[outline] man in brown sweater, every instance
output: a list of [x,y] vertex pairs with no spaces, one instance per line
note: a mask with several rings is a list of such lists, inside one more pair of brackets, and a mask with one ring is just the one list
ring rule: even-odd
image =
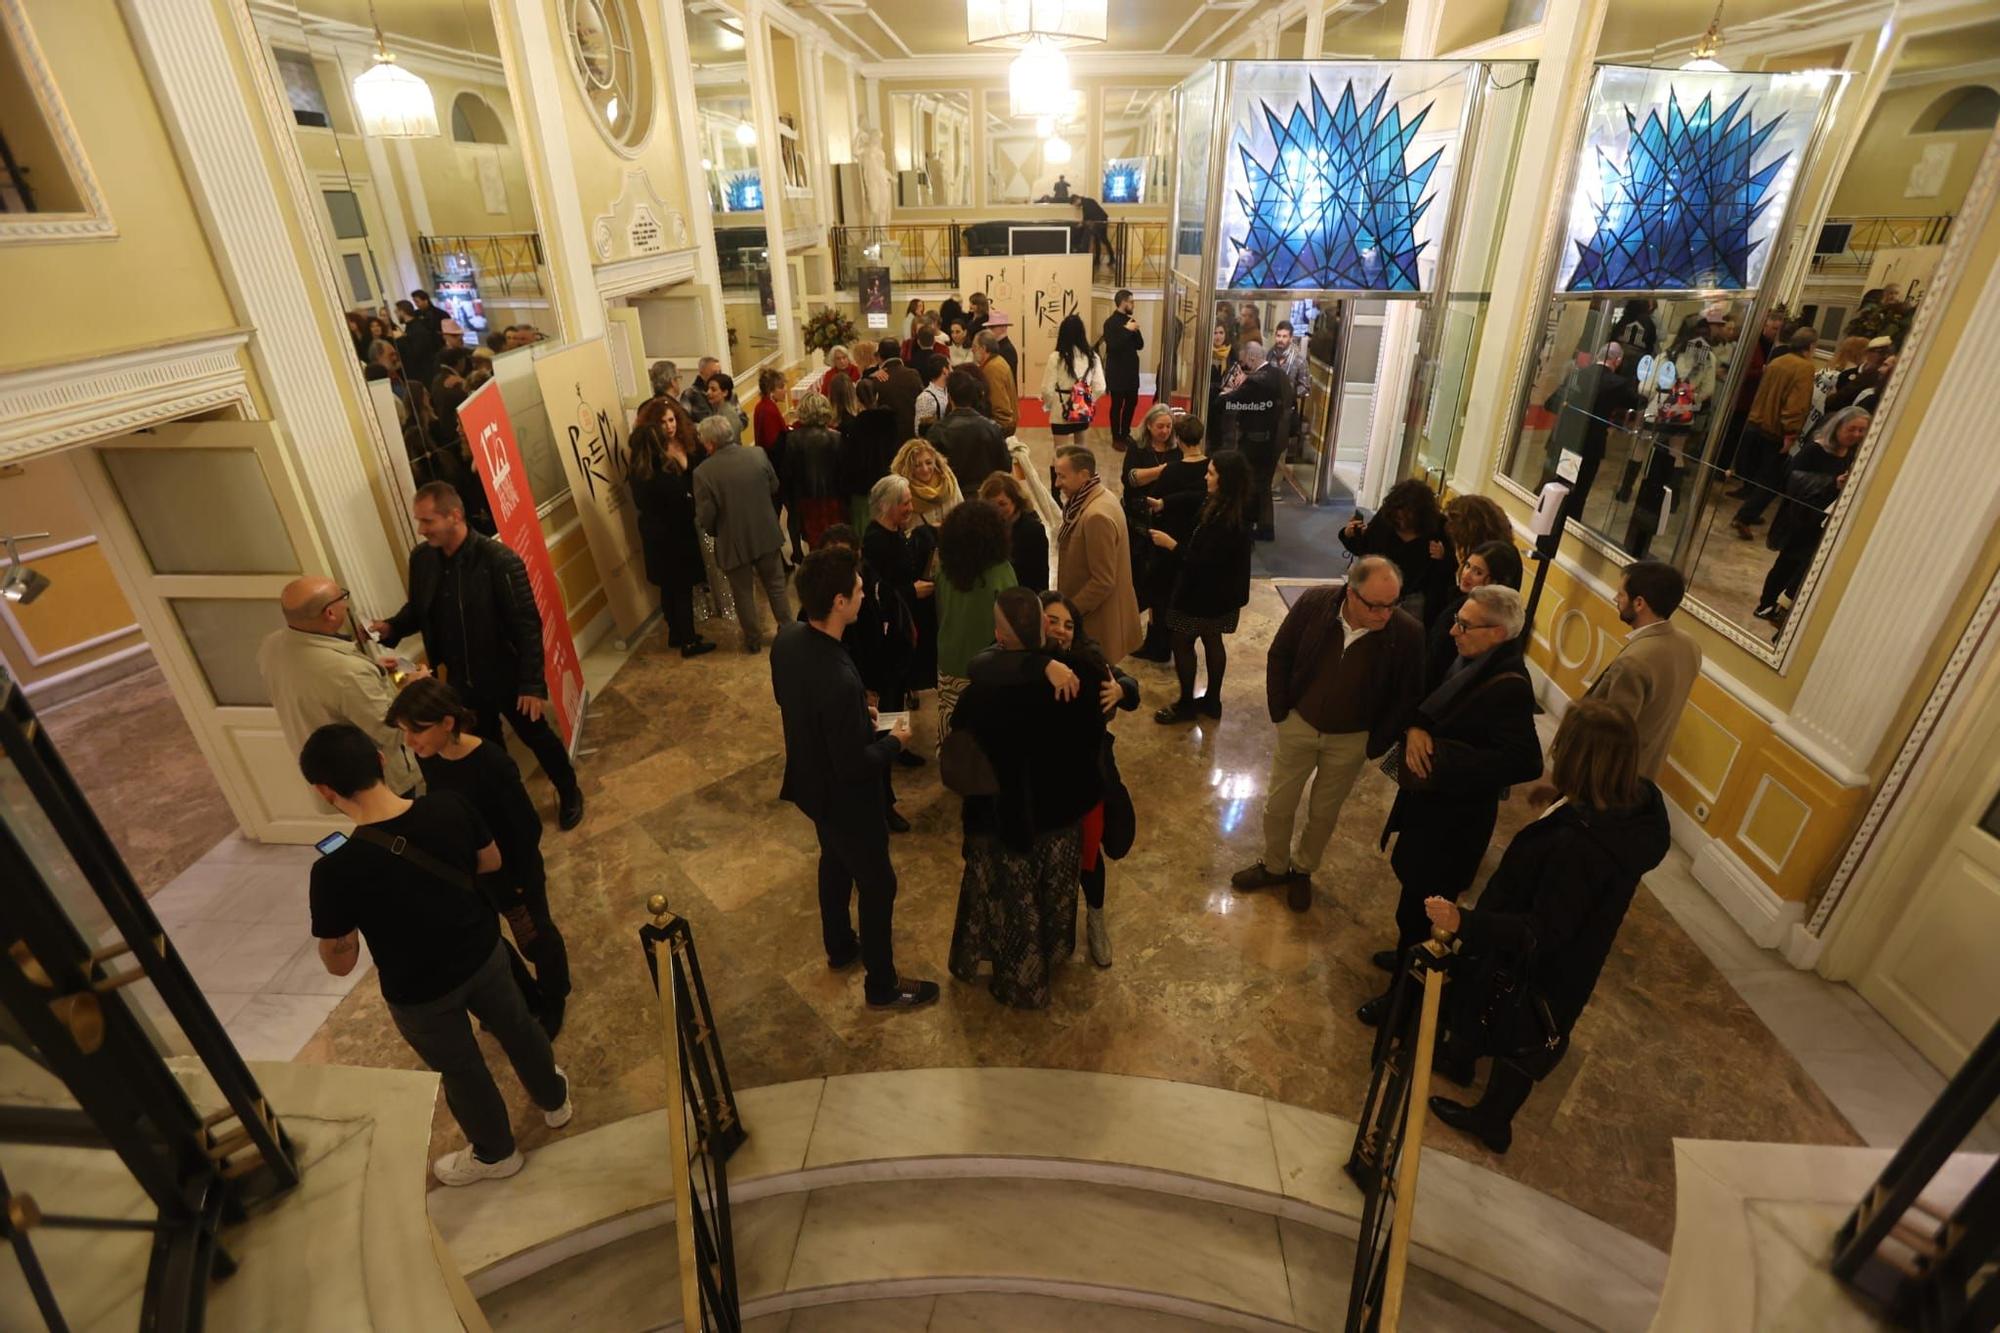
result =
[[1016,429],[1018,414],[1018,389],[1013,371],[999,349],[1004,332],[984,329],[974,341],[974,355],[980,372],[985,378],[989,393],[991,418],[1009,433]]
[[1811,409],[1817,360],[1814,351],[1818,335],[1810,326],[1794,330],[1787,343],[1788,351],[1766,362],[1738,448],[1736,470],[1745,480],[1745,499],[1731,523],[1739,538],[1751,539],[1750,525],[1760,522],[1764,511],[1777,495],[1785,481],[1785,462]]
[[[1232,886],[1241,893],[1286,884],[1290,908],[1304,913],[1312,902],[1311,878],[1329,841],[1345,799],[1364,762],[1384,754],[1397,739],[1420,694],[1424,672],[1424,634],[1417,620],[1397,608],[1402,579],[1396,566],[1384,557],[1368,556],[1356,562],[1345,581],[1307,591],[1287,615],[1273,641],[1267,657],[1267,704],[1278,731],[1263,818],[1265,849],[1262,859],[1232,876]],[[1306,826],[1294,853],[1292,841],[1299,800],[1311,780]]]

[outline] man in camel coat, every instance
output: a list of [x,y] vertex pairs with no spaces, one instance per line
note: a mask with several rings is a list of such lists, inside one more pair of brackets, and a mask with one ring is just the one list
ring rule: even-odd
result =
[[1083,630],[1099,644],[1107,661],[1116,663],[1139,646],[1143,637],[1133,584],[1126,522],[1118,501],[1102,487],[1094,454],[1087,448],[1071,445],[1057,449],[1053,473],[1064,502],[1064,517],[1058,536],[1057,589],[1073,601],[1083,616]]

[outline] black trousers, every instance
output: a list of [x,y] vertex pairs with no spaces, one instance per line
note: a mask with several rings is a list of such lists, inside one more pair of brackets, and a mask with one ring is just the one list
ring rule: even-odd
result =
[[542,718],[532,719],[519,710],[517,697],[501,701],[477,698],[472,703],[479,720],[476,732],[483,740],[504,746],[503,719],[535,756],[559,794],[566,797],[578,790],[577,778],[565,746],[548,719],[546,710]]
[[1120,441],[1131,441],[1131,428],[1138,402],[1138,392],[1136,388],[1130,391],[1116,390],[1109,391],[1110,428],[1112,439]]
[[[513,956],[510,967],[528,997],[531,1007],[540,1010],[547,1002],[564,1000],[571,993],[571,975],[565,942],[551,915],[545,880],[523,884],[510,881],[504,868],[498,874],[481,877],[481,886],[507,924],[520,953]],[[534,979],[529,982],[520,954],[534,963]]]
[[677,586],[661,586],[661,609],[668,628],[668,644],[677,647],[693,643],[697,638],[693,615],[692,588]]
[[1749,523],[1758,520],[1777,497],[1785,481],[1785,459],[1782,439],[1770,435],[1754,425],[1747,425],[1742,435],[1737,458],[1737,474],[1745,483],[1748,492],[1732,521],[1739,523]]
[[[820,849],[817,879],[824,948],[830,960],[847,959],[858,946],[866,972],[865,994],[872,1003],[893,998],[900,984],[893,957],[893,907],[898,885],[890,856],[886,822],[878,814],[865,820],[851,817],[814,821]],[[858,897],[858,939],[850,908],[850,900]]]
[[1823,524],[1802,524],[1781,546],[1764,581],[1759,599],[1760,607],[1775,607],[1781,595],[1796,599],[1805,573],[1810,565],[1823,533]]
[[1278,459],[1277,441],[1274,437],[1257,435],[1246,432],[1240,438],[1240,449],[1252,472],[1252,503],[1255,529],[1267,532],[1274,528],[1273,486]]

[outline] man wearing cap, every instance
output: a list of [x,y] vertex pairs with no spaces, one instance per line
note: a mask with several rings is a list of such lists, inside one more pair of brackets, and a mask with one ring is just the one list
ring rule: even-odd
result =
[[997,352],[1006,362],[1018,385],[1020,381],[1020,370],[1019,353],[1010,336],[1012,323],[1011,316],[996,308],[991,310],[985,328],[998,336]]
[[991,418],[1010,434],[1016,430],[1018,418],[1018,387],[1014,371],[1000,349],[1005,340],[1005,326],[998,329],[989,328],[981,332],[973,341],[975,361],[987,384]]
[[1889,376],[1887,362],[1894,350],[1894,340],[1886,335],[1875,337],[1868,342],[1861,363],[1840,371],[1825,404],[1825,415],[1829,417],[1841,410],[1853,406],[1867,407],[1872,412],[1878,407],[1880,394],[1886,386]]

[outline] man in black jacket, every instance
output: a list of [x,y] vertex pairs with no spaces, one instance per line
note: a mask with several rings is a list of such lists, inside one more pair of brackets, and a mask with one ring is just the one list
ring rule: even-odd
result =
[[1144,347],[1143,335],[1134,314],[1135,302],[1130,289],[1119,289],[1114,298],[1114,311],[1106,320],[1102,333],[1104,377],[1110,404],[1110,427],[1114,449],[1122,451],[1131,444],[1131,424],[1135,413],[1140,384],[1139,353]]
[[987,477],[995,472],[1011,473],[1011,460],[1003,428],[976,409],[986,386],[983,375],[963,365],[949,374],[947,390],[951,410],[929,427],[924,436],[941,452],[966,498],[974,497]]
[[873,375],[881,386],[878,403],[895,413],[898,447],[916,435],[915,410],[916,400],[925,387],[922,377],[901,359],[899,344],[893,339],[882,339],[877,347],[880,363]]
[[[893,908],[897,885],[889,850],[883,776],[911,733],[904,719],[877,738],[862,679],[840,640],[862,605],[862,585],[855,553],[831,544],[809,554],[798,569],[796,588],[807,620],[780,627],[771,651],[772,686],[782,717],[787,760],[780,795],[812,819],[819,842],[818,886],[824,945],[830,967],[840,971],[861,960],[866,967],[865,998],[871,1009],[913,1009],[934,1002],[940,994],[936,982],[899,978],[893,958]],[[859,939],[849,916],[849,900],[859,894]]]
[[1255,339],[1244,342],[1238,355],[1247,373],[1235,387],[1221,395],[1222,411],[1236,424],[1238,445],[1251,466],[1254,507],[1254,537],[1262,542],[1275,539],[1272,491],[1278,452],[1277,430],[1290,389],[1281,371],[1268,363],[1263,345]]
[[522,558],[498,540],[471,532],[466,522],[463,502],[455,487],[435,481],[418,489],[412,511],[423,542],[409,556],[409,600],[392,618],[372,622],[368,627],[386,647],[415,631],[422,634],[430,663],[479,714],[478,735],[503,747],[502,717],[536,756],[560,796],[559,827],[572,830],[583,817],[584,799],[565,745],[544,716],[549,694],[543,666],[542,623]]

